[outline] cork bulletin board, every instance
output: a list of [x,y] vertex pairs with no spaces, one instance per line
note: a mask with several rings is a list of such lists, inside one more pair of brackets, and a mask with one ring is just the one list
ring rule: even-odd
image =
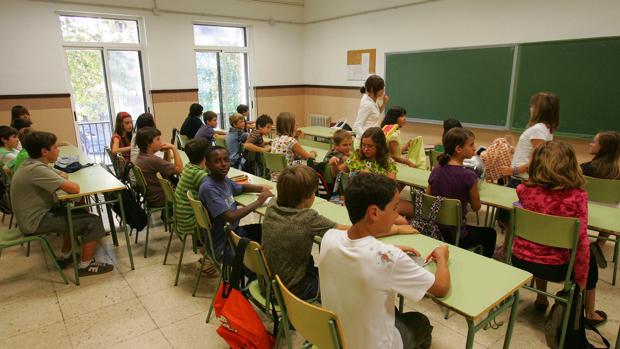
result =
[[368,75],[376,73],[376,49],[363,49],[361,50],[351,50],[347,51],[347,80],[352,81],[365,81]]

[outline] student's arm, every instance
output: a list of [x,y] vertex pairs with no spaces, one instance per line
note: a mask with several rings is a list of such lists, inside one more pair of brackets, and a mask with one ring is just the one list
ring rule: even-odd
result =
[[475,183],[470,187],[469,192],[470,205],[473,211],[479,211],[481,207],[481,203],[480,196],[477,184]]
[[426,259],[432,259],[435,261],[436,265],[435,282],[428,291],[430,293],[438,297],[442,297],[446,296],[450,288],[450,275],[448,267],[449,252],[447,245],[436,247]]
[[215,130],[215,137],[220,136],[226,136],[228,133],[226,131],[220,130]]
[[172,152],[174,163],[176,169],[176,173],[179,174],[181,173],[184,167],[183,164],[180,154],[177,148],[174,144],[169,144],[167,143],[162,145],[162,150],[164,150],[164,159],[169,161],[170,157],[168,150]]
[[62,190],[69,194],[76,194],[80,192],[80,189],[79,184],[68,180],[65,180],[59,187],[58,189]]
[[124,147],[120,147],[120,138],[118,137],[114,137],[112,140],[112,146],[111,150],[113,154],[121,153],[130,151],[131,150],[131,146]]
[[386,94],[384,94],[383,97],[383,103],[379,109],[382,114],[389,100],[389,96]]
[[431,195],[432,195],[432,192],[431,185],[429,184],[426,189],[425,192],[426,194]]
[[304,159],[312,158],[316,158],[317,154],[313,151],[308,152],[304,149],[303,148],[300,143],[295,143],[293,146],[293,152],[300,157]]
[[274,195],[265,187],[247,184],[243,187],[248,186],[259,187],[264,188],[260,193],[255,201],[246,206],[239,208],[235,210],[229,210],[221,214],[226,222],[234,222],[239,220],[247,215],[262,205],[268,198]]
[[397,176],[396,172],[389,172],[385,175],[389,178],[393,180],[396,180],[396,174]]
[[249,142],[244,142],[243,145],[244,149],[254,152],[269,152],[268,147],[261,147]]
[[271,193],[270,190],[271,189],[269,186],[263,185],[245,184],[241,184],[242,190],[243,193],[253,192],[257,193],[261,193],[265,191]]
[[[524,173],[527,173],[529,169],[530,161],[529,161],[525,164],[521,165],[514,168],[507,166],[502,167],[501,170],[502,175],[508,177]],[[530,141],[532,145],[532,150],[536,149],[539,145],[543,144],[546,141],[543,139],[531,139]]]

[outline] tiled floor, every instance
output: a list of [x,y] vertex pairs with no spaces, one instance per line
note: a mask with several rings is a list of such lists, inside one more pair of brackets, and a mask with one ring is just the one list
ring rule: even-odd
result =
[[[97,253],[97,259],[114,263],[116,267],[113,272],[105,275],[82,278],[80,286],[64,285],[38,245],[33,245],[30,257],[25,257],[25,247],[16,247],[3,251],[0,260],[0,348],[186,348],[227,348],[225,344],[216,334],[217,320],[206,325],[205,318],[217,280],[203,278],[196,297],[191,296],[195,273],[192,264],[197,258],[188,247],[185,253],[179,287],[173,286],[180,245],[178,241],[173,242],[167,265],[161,265],[168,236],[161,225],[152,229],[149,244],[149,258],[142,258],[144,233],[141,234],[139,244],[132,244],[136,269],[130,270],[124,239],[119,239],[122,246],[114,247],[110,237],[106,237]],[[448,320],[444,320],[441,308],[428,298],[417,304],[407,303],[405,307],[426,313],[433,325],[433,348],[464,348],[467,329],[465,320],[457,314],[452,313]],[[532,304],[534,297],[531,292],[522,291],[517,321],[512,339],[512,348],[546,348],[542,327],[544,317],[535,313]],[[614,344],[620,319],[619,287],[610,287],[612,266],[601,271],[597,294],[598,308],[606,311],[611,319],[599,329]],[[475,348],[501,348],[507,321],[506,314],[498,319],[505,324],[497,329],[481,330],[475,337]],[[51,240],[58,252],[60,239],[52,235]],[[605,251],[610,257],[612,249],[610,244]],[[67,275],[72,275],[72,269],[66,269]],[[301,343],[302,338],[296,338],[296,343]]]

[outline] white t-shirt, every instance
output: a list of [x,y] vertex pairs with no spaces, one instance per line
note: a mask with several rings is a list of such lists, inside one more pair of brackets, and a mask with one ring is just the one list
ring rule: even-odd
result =
[[323,236],[318,261],[322,306],[336,313],[341,321],[345,341],[350,348],[363,349],[389,348],[398,349],[403,347],[402,339],[395,325],[395,308],[394,303],[397,292],[412,301],[420,301],[435,281],[435,275],[419,266],[408,256],[395,246],[384,243],[371,236],[354,240],[349,239],[346,231],[331,229]]
[[379,107],[376,102],[371,99],[367,94],[364,94],[361,99],[359,107],[357,116],[353,126],[353,131],[357,134],[357,139],[361,139],[362,134],[370,127],[375,127],[380,125],[382,116]]
[[538,140],[549,141],[553,140],[553,135],[544,123],[537,123],[528,128],[521,134],[512,159],[511,166],[514,167],[523,165],[528,163],[533,150],[532,140]]

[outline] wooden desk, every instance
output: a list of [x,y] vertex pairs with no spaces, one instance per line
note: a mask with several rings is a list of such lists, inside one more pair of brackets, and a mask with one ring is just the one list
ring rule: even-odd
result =
[[[109,205],[118,202],[120,206],[121,214],[121,227],[124,233],[131,267],[133,271],[134,266],[129,236],[125,224],[126,223],[123,205],[120,192],[127,187],[109,172],[98,164],[94,165],[80,170],[76,172],[68,174],[69,180],[77,183],[80,187],[80,192],[76,194],[70,194],[60,191],[58,193],[59,200],[69,200],[94,195],[95,203],[76,206],[70,200],[67,205],[69,231],[72,248],[72,255],[74,264],[75,282],[79,286],[79,277],[77,267],[77,259],[75,253],[75,241],[72,220],[72,210],[87,208],[95,206],[105,205],[107,210],[109,220],[114,244],[118,247],[118,243],[111,210]],[[60,148],[60,156],[78,156],[80,163],[85,164],[91,160],[75,146],[64,146]],[[100,202],[97,195],[101,193],[108,193],[110,192],[116,192],[116,199],[103,201]]]
[[[503,347],[508,349],[516,316],[520,288],[532,279],[532,274],[514,267],[454,246],[449,246],[450,256],[449,266],[451,283],[451,287],[447,296],[442,298],[434,297],[433,300],[464,316],[468,324],[468,331],[466,348],[472,348],[475,334],[478,330],[486,325],[498,315],[511,307],[511,312]],[[420,234],[412,235],[406,235],[397,235],[381,238],[382,242],[414,247],[425,257],[441,242]],[[431,272],[435,273],[435,263],[430,263],[426,268]]]

